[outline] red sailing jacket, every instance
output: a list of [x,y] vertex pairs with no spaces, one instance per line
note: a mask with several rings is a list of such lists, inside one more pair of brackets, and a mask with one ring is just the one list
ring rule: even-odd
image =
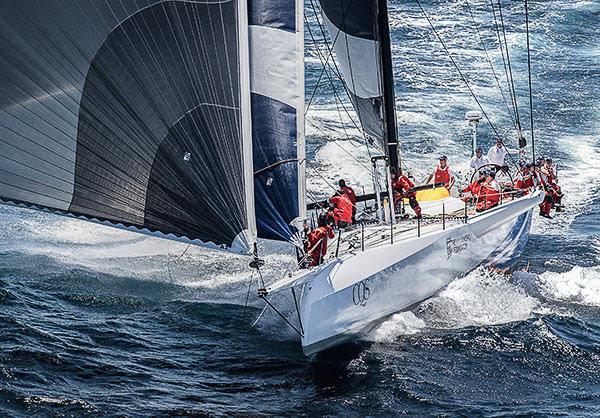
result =
[[473,196],[478,196],[481,188],[481,182],[477,180],[461,191],[464,193],[470,192]]
[[414,187],[414,183],[406,176],[405,175],[401,175],[394,181],[392,185],[394,190],[406,196],[406,192]]
[[478,196],[478,201],[476,209],[480,211],[484,210],[489,209],[499,204],[500,200],[500,191],[497,190],[488,183],[483,181]]
[[527,175],[526,177],[522,177],[518,178],[515,184],[515,185],[517,189],[526,189],[533,188],[535,185],[534,179],[533,175]]
[[344,194],[338,196],[333,196],[328,201],[334,205],[333,215],[334,213],[334,220],[336,224],[340,221],[344,221],[350,223],[352,222],[353,205],[349,197]]
[[392,186],[395,193],[395,197],[394,201],[396,205],[403,197],[411,198],[416,196],[416,192],[406,193],[414,187],[414,183],[405,175],[401,175],[393,181]]
[[343,186],[345,187],[341,187],[341,189],[344,193],[350,200],[353,205],[357,204],[356,203],[356,196],[354,191],[351,187],[347,186]]
[[314,266],[318,265],[324,258],[326,254],[327,250],[327,238],[334,239],[334,234],[333,230],[329,225],[316,228],[310,232],[307,236],[307,240],[306,251],[310,251],[310,256],[312,260],[310,265]]

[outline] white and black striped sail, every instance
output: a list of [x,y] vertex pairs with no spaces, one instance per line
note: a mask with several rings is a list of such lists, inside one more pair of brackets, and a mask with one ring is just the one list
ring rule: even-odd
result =
[[250,129],[247,6],[243,0],[52,0],[3,0],[0,4],[0,198],[5,201],[44,208],[139,230],[208,243],[243,251],[254,241],[255,230]]
[[303,0],[250,0],[248,12],[249,28],[252,117],[255,201],[258,236],[262,238],[287,241],[291,239],[295,229],[290,223],[305,214],[304,182],[304,51]]
[[320,0],[323,17],[344,83],[358,116],[365,134],[383,146],[385,142],[384,104],[382,63],[377,14],[377,0]]

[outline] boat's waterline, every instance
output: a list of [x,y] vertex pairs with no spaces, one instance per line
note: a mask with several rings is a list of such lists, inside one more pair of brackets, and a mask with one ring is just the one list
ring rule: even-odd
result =
[[333,266],[327,266],[315,272],[313,277],[304,280],[300,305],[300,316],[303,328],[302,347],[305,354],[309,355],[333,347],[357,336],[391,314],[408,309],[437,293],[451,282],[482,264],[490,265],[509,264],[521,254],[528,238],[533,209],[544,199],[540,191],[469,219],[467,223],[450,224],[447,228],[384,246],[372,248],[332,262]]

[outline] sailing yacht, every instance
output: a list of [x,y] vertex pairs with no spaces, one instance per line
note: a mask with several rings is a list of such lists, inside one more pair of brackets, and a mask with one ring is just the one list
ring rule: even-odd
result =
[[[74,0],[39,2],[35,0],[4,0],[0,6],[0,174],[0,201],[7,203],[249,256],[250,267],[260,270],[263,263],[257,251],[257,239],[289,242],[296,247],[302,260],[302,225],[309,219],[305,192],[304,7],[303,0],[140,0],[133,2]],[[316,267],[298,269],[259,289],[258,296],[275,309],[271,296],[289,291],[297,305],[297,323],[287,322],[299,332],[307,356],[351,340],[393,313],[409,309],[479,265],[498,265],[516,260],[527,242],[533,210],[543,199],[541,191],[509,196],[497,207],[480,213],[448,196],[436,200],[428,218],[422,221],[404,220],[403,207],[394,208],[389,170],[400,170],[387,0],[321,0],[322,20],[329,35],[327,46],[368,141],[379,145],[383,153],[373,158],[374,202],[363,221],[337,235],[324,262]]]

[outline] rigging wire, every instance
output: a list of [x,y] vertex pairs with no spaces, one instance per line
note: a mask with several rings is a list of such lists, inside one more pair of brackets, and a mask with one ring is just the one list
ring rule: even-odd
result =
[[509,107],[508,102],[503,89],[500,84],[499,78],[496,72],[488,51],[480,31],[479,26],[476,21],[471,7],[469,1],[465,0],[472,22],[475,28],[481,45],[484,51],[492,72],[498,88],[500,92],[505,106],[510,118],[513,125],[515,125],[515,121],[514,116]]
[[472,97],[473,97],[484,116],[492,128],[497,138],[502,139],[500,135],[488,116],[481,103],[475,94],[466,78],[463,74],[450,52],[447,47],[445,43],[439,34],[428,15],[425,11],[420,1],[419,0],[415,0],[437,38],[440,42],[443,48],[468,89]]
[[[332,44],[330,45],[327,39],[323,25],[320,19],[319,20],[317,9],[313,0],[310,0],[310,5],[316,21],[319,28],[320,34],[327,49],[328,53],[321,74],[320,79],[326,64],[334,74],[340,81],[348,98],[352,103],[352,97],[345,82],[341,72],[334,58],[333,61],[333,68],[329,62],[330,59],[333,55],[333,50],[342,31],[338,29]],[[362,128],[358,126],[344,105],[336,90],[336,89],[330,77],[331,87],[344,108],[344,110],[354,125],[361,133],[365,141],[365,145],[367,149],[367,153],[371,156],[371,151],[369,147],[369,139]],[[318,87],[318,83],[317,82],[305,111],[305,116],[308,111],[312,102],[314,96]],[[314,44],[317,44],[310,28],[310,25],[305,13],[304,17],[307,22],[308,30]],[[350,8],[353,0],[350,0],[347,6],[346,11]],[[319,48],[316,48],[319,55],[319,59],[323,62]],[[343,13],[343,20],[345,23],[346,17],[346,13]],[[360,122],[360,115],[358,114],[358,110],[355,109],[358,117]],[[347,36],[343,35],[346,40],[346,47],[348,41]]]
[[[310,0],[310,5],[316,21],[319,28],[320,34],[323,39],[323,43],[327,49],[327,57],[323,59],[320,50],[317,45],[319,44],[313,34],[305,12],[304,17],[309,34],[314,45],[320,60],[323,65],[323,68],[318,79],[320,80],[324,72],[329,68],[340,81],[349,99],[350,98],[350,94],[335,60],[332,60],[333,54],[333,50],[337,42],[342,31],[338,30],[330,46],[323,25],[318,16],[317,10],[313,0]],[[308,112],[319,85],[319,80],[314,88],[305,110],[305,114]],[[355,123],[345,106],[343,104],[340,97],[340,102],[355,126],[362,132],[361,128]],[[337,91],[330,77],[329,73],[327,73],[330,80],[332,89],[338,98]],[[330,61],[334,63],[332,68]],[[348,5],[350,8],[351,2]]]
[[[507,76],[507,81],[510,89],[514,107],[516,127],[518,131],[519,140],[521,136],[521,126],[520,117],[518,109],[518,103],[510,58],[508,44],[506,36],[505,24],[504,23],[501,5],[501,0],[497,0],[498,6],[498,14],[500,18],[502,33],[502,37],[504,40],[504,48],[506,51],[506,61],[505,72]],[[494,11],[494,18],[499,41],[500,39],[500,34],[495,13]],[[493,0],[491,0],[492,8],[494,10]],[[500,41],[500,47],[502,50],[502,44]],[[503,53],[503,59],[504,57],[504,51]],[[509,72],[506,72],[507,68]]]
[[535,151],[534,128],[533,105],[532,83],[531,70],[530,36],[529,25],[528,0],[524,0],[527,42],[527,53],[528,75],[529,95],[530,117],[531,138],[532,156],[532,160],[535,164]]
[[[306,107],[305,113],[307,113],[317,91],[318,86],[321,79],[326,69],[326,67],[321,58],[319,58],[323,66],[319,75],[317,83],[313,89]],[[304,14],[304,18],[306,25],[309,30],[309,34],[314,45],[319,45],[314,37],[310,28],[310,23],[307,15],[305,10]],[[320,28],[320,22],[318,18],[318,13],[316,9],[311,2],[312,10],[313,14]],[[328,49],[328,53],[325,62],[328,63],[333,54],[333,49]],[[339,30],[332,42],[332,46],[334,47],[341,32]],[[327,40],[323,31],[320,32],[322,36],[325,44],[327,47]],[[338,79],[342,80],[341,74],[335,73]],[[316,47],[317,53],[320,50]]]
[[[502,138],[488,116],[481,103],[475,94],[468,81],[460,69],[458,65],[452,56],[449,50],[433,24],[433,23],[421,4],[420,0],[415,0],[437,38],[440,42],[443,48],[468,89],[487,121],[491,127],[495,134],[498,139],[502,140]],[[509,158],[518,171],[519,167],[515,161],[510,153],[508,153]]]
[[[494,4],[494,0],[490,0],[490,4],[492,12],[494,23],[494,27],[498,42],[498,48],[499,48],[502,60],[504,73],[506,78],[506,81],[514,114],[516,115],[514,101],[513,90],[512,90],[506,61],[502,39],[500,34],[500,30],[497,19],[496,12]],[[515,121],[515,128],[516,126],[516,118]]]
[[320,85],[323,74],[326,74],[331,88],[333,92],[336,102],[336,106],[341,124],[346,137],[349,137],[342,116],[340,109],[340,106],[337,105],[338,101],[355,128],[362,132],[362,130],[354,120],[339,95],[332,78],[327,68],[331,68],[329,63],[329,59],[324,60],[315,38],[310,27],[307,17],[305,16],[305,21],[313,44],[323,67],[312,93],[308,104],[305,110],[305,117],[308,112],[313,100]]

